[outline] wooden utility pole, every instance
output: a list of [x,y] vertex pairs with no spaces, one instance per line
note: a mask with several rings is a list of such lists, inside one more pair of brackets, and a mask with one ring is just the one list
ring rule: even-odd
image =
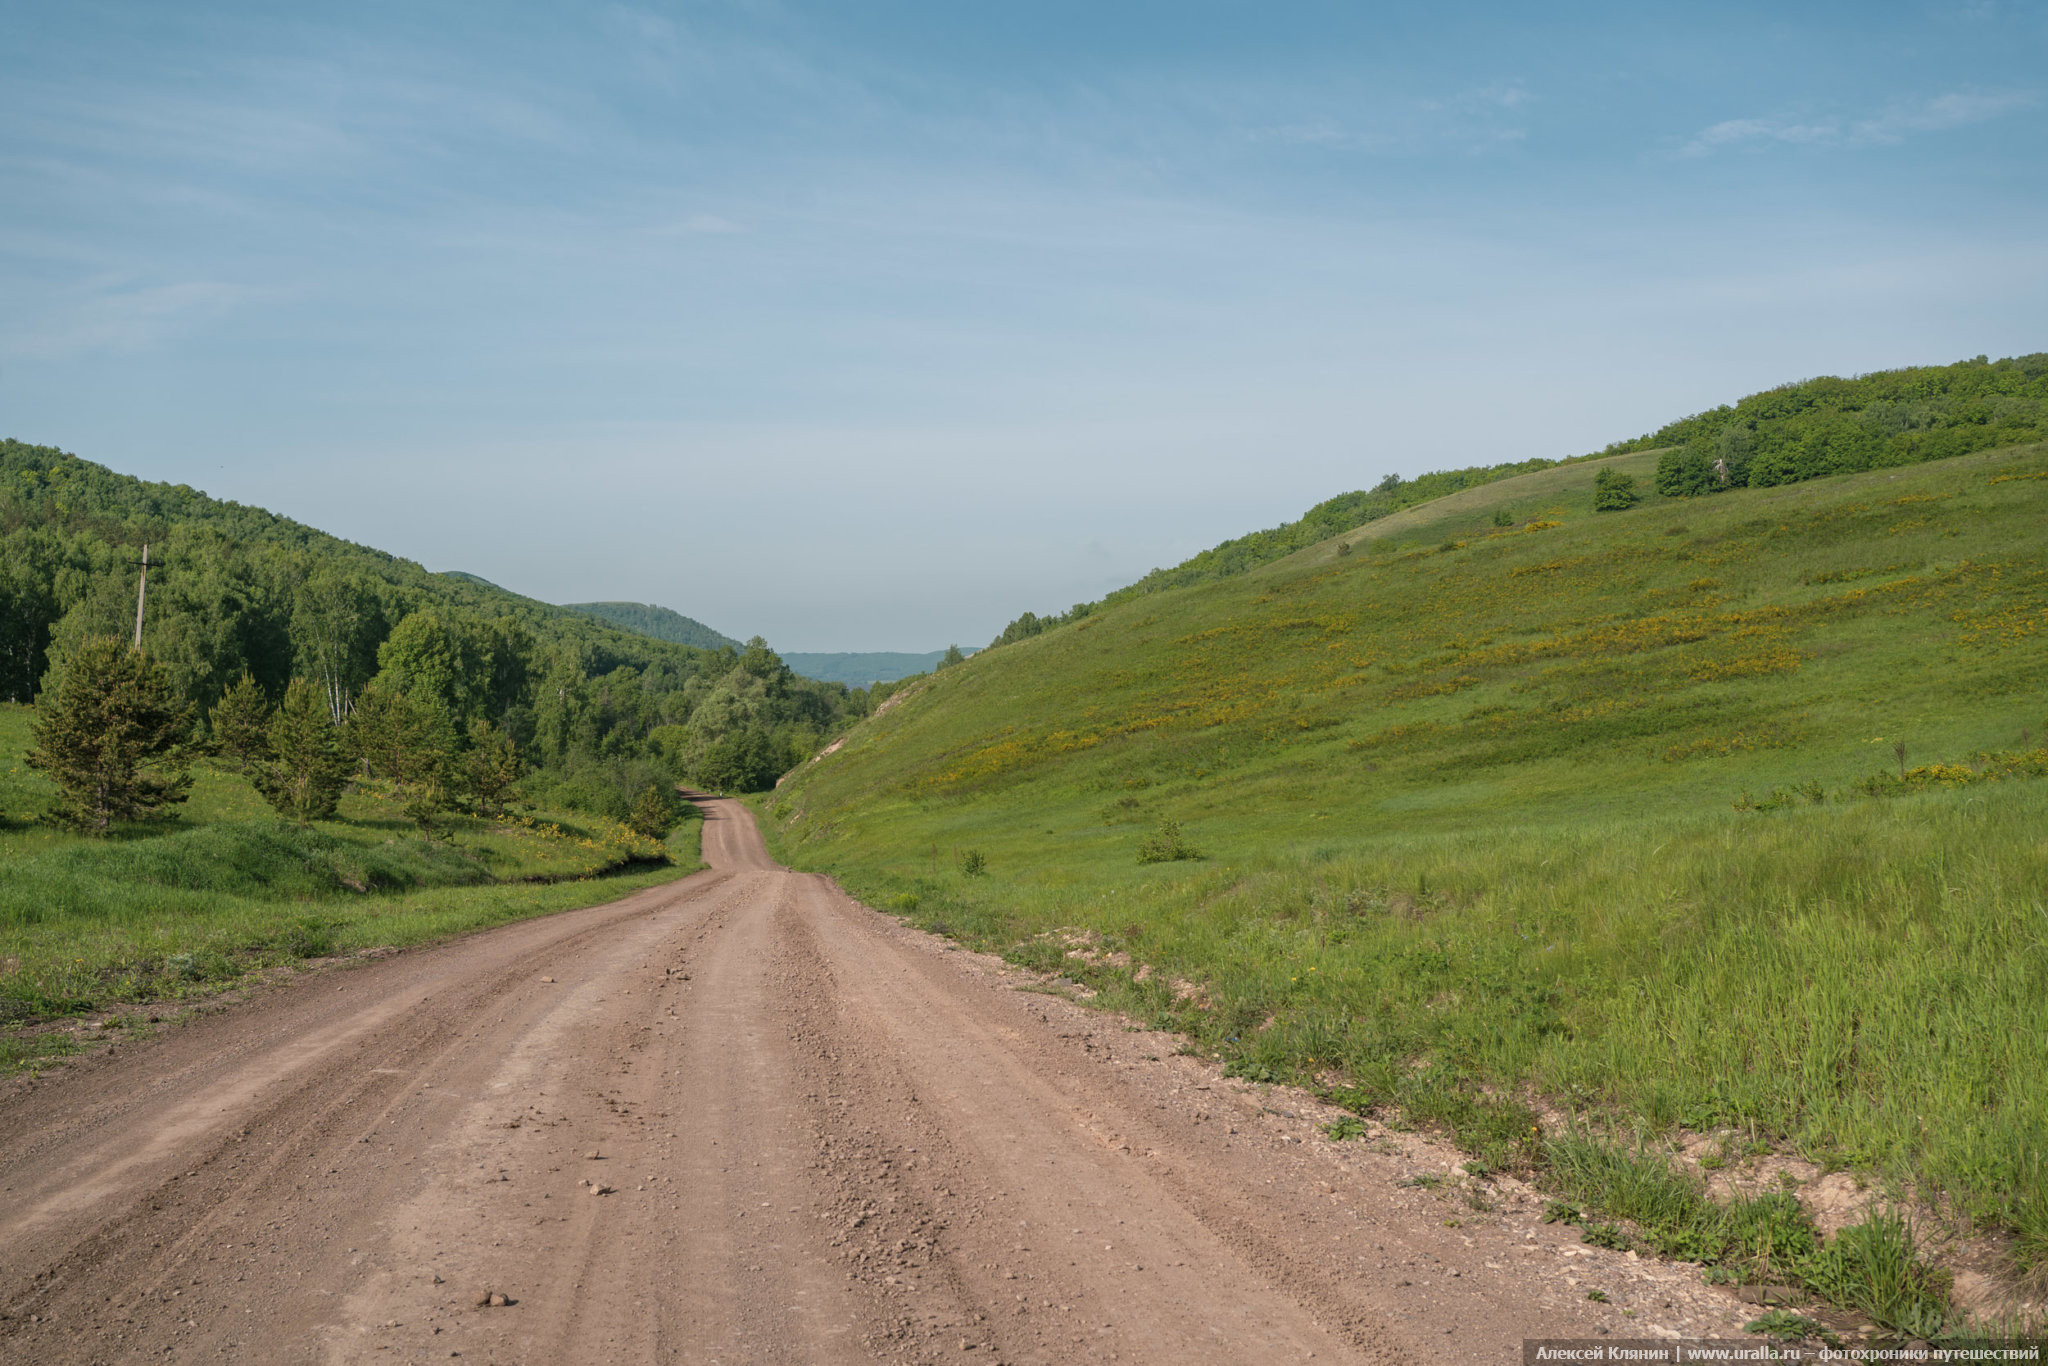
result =
[[[138,594],[134,641],[134,649],[139,652],[142,647],[142,635],[146,592],[147,572],[151,565],[148,553],[148,544],[144,543],[138,584]],[[162,567],[162,562],[157,562],[157,567]]]

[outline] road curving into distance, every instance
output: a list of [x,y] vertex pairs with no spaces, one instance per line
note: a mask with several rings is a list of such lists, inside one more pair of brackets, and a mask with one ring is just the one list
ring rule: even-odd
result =
[[[1515,1201],[1484,1215],[1400,1180],[1443,1156],[1411,1136],[1338,1144],[1321,1136],[1299,1093],[1232,1082],[1160,1036],[1046,993],[1031,976],[910,929],[770,860],[745,807],[706,799],[705,872],[630,897],[296,980],[0,1097],[0,1361],[870,1362],[1513,1362],[1525,1337],[1729,1329],[1684,1277],[1577,1246]],[[1579,1288],[1604,1275],[1615,1293],[1599,1306]]]

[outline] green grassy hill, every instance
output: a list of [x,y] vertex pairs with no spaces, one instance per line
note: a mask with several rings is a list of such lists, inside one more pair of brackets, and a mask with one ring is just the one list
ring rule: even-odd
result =
[[[2048,352],[1991,360],[1982,356],[1948,365],[1910,367],[1849,377],[1821,377],[1785,384],[1667,424],[1651,434],[1612,443],[1601,452],[1555,460],[1542,458],[1429,472],[1412,479],[1390,474],[1373,487],[1326,499],[1290,523],[1231,539],[1092,602],[1043,619],[1030,611],[1010,623],[993,644],[1012,643],[1134,597],[1244,573],[1368,524],[1400,519],[1411,510],[1423,520],[1435,520],[1441,505],[1502,480],[1516,479],[1520,497],[1535,497],[1528,475],[1639,452],[1657,457],[1620,466],[1670,496],[1697,495],[1901,466],[2048,439]],[[1459,503],[1493,506],[1489,496]]]
[[934,676],[762,802],[781,855],[958,936],[1088,980],[1111,1001],[1187,1031],[1246,1077],[1303,1079],[1362,1108],[1389,1105],[1449,1129],[1493,1165],[1556,1166],[1561,1138],[1529,1127],[1549,1107],[1616,1125],[1726,1131],[1945,1196],[1956,1214],[2015,1231],[2023,1262],[2048,1264],[2048,789],[2048,448],[2035,444],[1862,473],[1593,512],[1595,467],[1653,477],[1655,449],[1498,480],[1334,534],[1244,573],[1128,598]]

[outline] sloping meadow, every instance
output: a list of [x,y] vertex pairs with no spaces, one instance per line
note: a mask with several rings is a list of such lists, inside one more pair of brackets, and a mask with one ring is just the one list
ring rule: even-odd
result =
[[2048,782],[2048,455],[2032,445],[1900,469],[1593,513],[1591,489],[1506,480],[1384,537],[1355,532],[1248,575],[1140,598],[946,670],[762,801],[779,855],[932,927],[1087,983],[1112,1002],[1184,1030],[1246,1077],[1307,1082],[1362,1109],[1386,1108],[1447,1129],[1491,1167],[1538,1168],[1571,1121],[1656,1135],[1713,1130],[1863,1172],[1976,1225],[2006,1228],[2023,1266],[2048,1261]]

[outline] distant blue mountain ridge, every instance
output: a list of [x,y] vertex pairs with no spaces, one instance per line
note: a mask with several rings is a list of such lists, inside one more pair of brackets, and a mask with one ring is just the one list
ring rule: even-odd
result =
[[[865,687],[878,682],[890,682],[915,674],[931,671],[945,655],[944,649],[922,653],[882,652],[782,653],[781,658],[796,673],[821,681],[846,683],[850,687]],[[962,654],[973,654],[973,650],[962,647]]]
[[[897,652],[869,652],[781,653],[781,658],[796,673],[819,681],[844,683],[851,687],[865,687],[932,670],[945,655],[944,649],[921,653]],[[659,605],[625,602],[566,603],[564,609],[597,618],[624,630],[670,642],[707,649],[743,648],[742,643],[696,620]]]

